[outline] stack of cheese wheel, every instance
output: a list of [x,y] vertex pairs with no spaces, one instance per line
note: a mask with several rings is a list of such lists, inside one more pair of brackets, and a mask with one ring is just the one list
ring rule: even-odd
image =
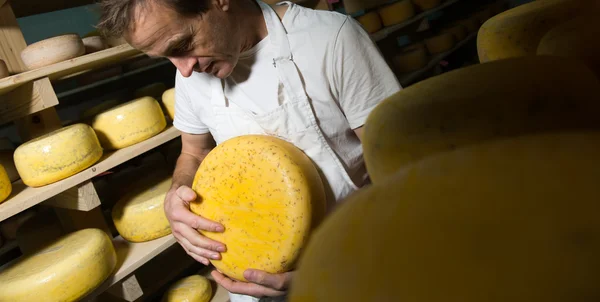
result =
[[16,240],[20,249],[23,254],[32,254],[50,244],[65,234],[56,215],[52,210],[40,211],[32,217],[28,219],[19,226],[16,232]]
[[85,54],[85,47],[79,35],[75,34],[66,34],[37,42],[26,47],[21,53],[21,57],[23,62],[30,70],[39,68],[78,57]]
[[164,93],[166,89],[165,83],[155,83],[142,87],[138,89],[134,92],[136,98],[139,98],[147,96],[152,97],[158,100],[160,100],[162,96],[163,92]]
[[415,10],[413,5],[410,0],[400,0],[400,1],[393,3],[382,8],[378,11],[384,26],[389,26],[401,23],[408,20],[415,15]]
[[422,43],[416,43],[402,49],[401,53],[393,57],[394,66],[399,73],[403,73],[415,71],[422,68],[427,65],[429,58],[425,45]]
[[199,275],[193,275],[177,281],[165,293],[161,302],[210,302],[213,294],[211,282],[206,278]]
[[425,44],[429,53],[433,55],[448,51],[454,47],[455,43],[455,39],[453,33],[445,32],[425,40]]
[[175,88],[171,88],[171,89],[165,91],[162,96],[161,100],[162,100],[163,107],[171,120],[174,121],[175,113]]
[[464,25],[460,24],[456,24],[442,30],[442,33],[451,33],[454,37],[456,42],[459,42],[463,40],[467,37],[468,31],[466,27]]
[[91,123],[94,130],[95,130],[102,145],[106,149],[119,149],[127,147],[145,140],[159,134],[166,126],[166,120],[158,102],[153,97],[143,97],[120,105],[96,115]]
[[417,7],[424,11],[432,9],[438,6],[442,3],[442,0],[411,0]]
[[437,153],[486,140],[540,132],[596,129],[600,127],[600,102],[591,97],[600,91],[600,81],[589,68],[576,60],[558,57],[528,57],[508,59],[481,64],[453,71],[419,82],[389,98],[372,111],[365,126],[363,142],[365,160],[372,182],[377,183],[409,163]]
[[407,166],[388,178],[351,196],[325,222],[312,237],[304,252],[291,285],[290,302],[320,301],[337,302],[390,301],[436,301],[459,302],[499,301],[528,302],[596,301],[600,294],[600,260],[600,221],[597,214],[600,210],[600,188],[597,181],[600,177],[600,132],[552,133],[515,137],[475,145],[431,156]]
[[0,59],[0,79],[7,77],[10,75],[8,68],[8,67],[4,61]]
[[146,177],[136,182],[127,189],[128,193],[122,197],[112,209],[112,218],[115,226],[121,236],[125,239],[132,242],[143,242],[153,240],[167,235],[172,232],[164,211],[164,199],[171,185],[171,176],[166,173],[157,173],[150,177]]
[[14,156],[14,146],[11,141],[7,138],[3,137],[4,138],[0,138],[0,165],[2,165],[8,175],[10,182],[16,182],[20,177],[16,169],[13,158]]
[[38,187],[53,183],[73,175],[87,168],[99,160],[103,153],[97,137],[92,128],[85,124],[75,124],[55,131],[27,142],[18,147],[14,154],[15,164],[21,178],[26,185],[33,187]]
[[373,11],[365,14],[361,16],[357,17],[357,21],[362,24],[363,28],[369,33],[374,33],[382,29],[383,25],[380,17],[378,13]]
[[48,301],[77,301],[102,284],[115,268],[117,259],[115,250],[109,237],[100,229],[84,229],[62,237],[40,250],[34,254],[23,257],[0,272],[0,301],[37,301],[41,302]]
[[223,224],[225,229],[224,233],[203,232],[204,236],[227,245],[227,251],[221,254],[222,260],[210,260],[219,271],[236,280],[245,281],[243,272],[250,267],[272,273],[282,273],[292,269],[301,249],[308,238],[311,228],[317,225],[324,215],[325,209],[325,190],[318,171],[309,158],[292,144],[274,137],[258,135],[249,135],[234,138],[224,142],[211,151],[201,164],[194,179],[193,188],[199,197],[189,206],[193,212],[208,219]]

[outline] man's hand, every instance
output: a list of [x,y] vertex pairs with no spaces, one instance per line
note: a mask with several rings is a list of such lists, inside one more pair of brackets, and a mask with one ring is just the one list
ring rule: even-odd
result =
[[251,296],[259,298],[264,297],[276,297],[285,295],[292,280],[293,272],[288,272],[281,274],[270,274],[263,271],[249,269],[244,272],[244,278],[250,282],[242,282],[230,279],[219,272],[215,270],[211,273],[216,282],[232,293]]
[[209,266],[209,259],[221,259],[220,252],[225,252],[226,248],[224,244],[210,239],[200,234],[198,230],[213,232],[223,232],[224,228],[221,224],[211,221],[195,214],[190,211],[190,203],[196,199],[196,194],[192,189],[186,186],[181,186],[177,188],[173,188],[167,193],[164,206],[166,216],[169,221],[173,235],[186,252],[197,261]]

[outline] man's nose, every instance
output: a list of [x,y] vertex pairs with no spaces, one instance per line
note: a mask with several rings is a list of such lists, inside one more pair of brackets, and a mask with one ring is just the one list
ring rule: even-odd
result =
[[182,75],[183,76],[187,78],[188,77],[193,73],[194,69],[194,68],[198,63],[196,59],[192,57],[185,57],[181,58],[169,57],[168,59],[172,62]]

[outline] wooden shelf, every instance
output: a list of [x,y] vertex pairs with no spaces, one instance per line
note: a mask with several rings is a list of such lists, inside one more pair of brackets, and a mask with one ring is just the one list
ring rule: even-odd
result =
[[106,66],[132,56],[139,55],[141,52],[135,49],[128,44],[124,44],[118,46],[58,63],[33,70],[20,73],[6,78],[0,79],[0,95],[11,91],[29,82],[47,77],[52,80],[62,78],[68,75]]
[[371,35],[372,39],[377,42],[386,38],[390,35],[399,30],[434,13],[447,7],[459,1],[460,0],[448,0],[439,6],[427,11],[425,11],[402,23],[384,28],[381,30],[372,34]]
[[86,181],[106,171],[171,140],[180,136],[180,132],[172,126],[168,126],[163,132],[147,140],[126,148],[112,152],[107,153],[95,164],[81,172],[68,178],[49,185],[37,188],[28,187],[20,181],[13,183],[13,192],[8,200],[0,204],[0,222],[14,215],[40,203],[52,197]]
[[477,36],[477,32],[471,34],[466,38],[462,41],[458,43],[450,50],[446,52],[433,56],[429,62],[426,66],[416,71],[400,76],[399,79],[401,86],[403,87],[407,86],[419,78],[428,71],[435,67],[437,65],[443,60],[466,44],[473,40]]

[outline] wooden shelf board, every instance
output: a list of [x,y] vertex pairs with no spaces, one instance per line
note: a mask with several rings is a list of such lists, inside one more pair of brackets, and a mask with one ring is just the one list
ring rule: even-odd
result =
[[58,63],[33,70],[20,73],[6,78],[0,79],[0,95],[13,90],[21,85],[46,77],[52,80],[66,77],[68,75],[96,68],[103,67],[126,58],[141,54],[140,52],[127,44],[123,44],[118,46]]
[[147,140],[132,146],[112,152],[107,153],[95,164],[73,176],[52,184],[37,188],[28,187],[20,181],[13,183],[13,192],[8,200],[0,204],[0,222],[14,215],[40,203],[52,197],[86,181],[106,171],[171,140],[180,136],[180,132],[172,126],[168,126],[163,132]]
[[477,32],[471,34],[466,38],[462,41],[458,43],[450,50],[446,52],[438,54],[432,57],[428,64],[424,67],[416,71],[400,76],[399,79],[402,86],[404,87],[412,83],[412,82],[420,77],[428,71],[433,68],[450,55],[472,40],[477,36]]
[[425,11],[402,23],[384,28],[381,30],[372,34],[371,35],[372,39],[377,42],[386,38],[390,35],[399,30],[434,13],[447,7],[459,1],[460,0],[448,0],[439,6],[429,10]]

